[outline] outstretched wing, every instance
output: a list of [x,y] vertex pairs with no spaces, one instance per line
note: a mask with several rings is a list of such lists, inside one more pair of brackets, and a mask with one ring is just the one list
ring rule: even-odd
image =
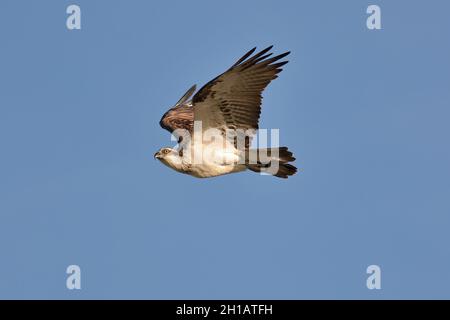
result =
[[188,130],[190,133],[193,127],[194,115],[194,111],[191,105],[187,103],[189,99],[196,90],[196,85],[193,85],[181,98],[174,107],[167,111],[162,117],[160,121],[160,126],[165,129],[172,133],[174,131],[178,129],[183,129]]
[[277,78],[277,74],[282,71],[281,67],[289,61],[276,62],[290,54],[288,52],[269,58],[273,54],[269,52],[272,48],[271,46],[252,56],[256,49],[255,47],[247,53],[225,72],[209,82],[198,91],[194,96],[192,100],[194,112],[194,121],[202,121],[203,131],[210,128],[225,129],[240,129],[247,130],[252,129],[257,130],[261,111],[262,92],[273,79]]

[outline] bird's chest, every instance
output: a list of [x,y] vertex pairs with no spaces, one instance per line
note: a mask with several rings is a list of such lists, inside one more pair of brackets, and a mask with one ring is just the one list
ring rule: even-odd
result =
[[205,163],[201,164],[191,164],[187,173],[191,175],[196,177],[203,178],[218,176],[236,172],[242,171],[246,169],[245,165],[235,164],[224,164],[220,165],[216,164],[208,164]]
[[239,155],[234,150],[216,149],[212,150],[204,149],[201,154],[190,158],[185,164],[187,167],[188,174],[201,178],[217,176],[245,170],[247,166],[239,163]]

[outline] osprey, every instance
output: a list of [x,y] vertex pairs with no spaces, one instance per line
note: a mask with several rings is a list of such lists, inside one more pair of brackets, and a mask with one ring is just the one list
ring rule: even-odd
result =
[[289,51],[271,58],[271,46],[255,54],[255,47],[243,56],[226,71],[206,84],[194,95],[196,85],[192,86],[171,109],[164,114],[160,121],[160,125],[178,138],[178,146],[174,148],[161,148],[154,156],[164,164],[179,172],[202,178],[211,177],[248,170],[267,173],[277,177],[286,178],[296,173],[296,167],[289,163],[295,160],[292,153],[285,147],[251,149],[250,144],[257,131],[261,109],[262,93],[269,83],[276,78],[281,69],[288,61],[279,61],[290,53]]

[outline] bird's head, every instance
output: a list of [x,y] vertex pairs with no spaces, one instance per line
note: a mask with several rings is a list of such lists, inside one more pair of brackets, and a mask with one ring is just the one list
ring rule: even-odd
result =
[[180,165],[181,161],[179,154],[177,150],[166,147],[164,147],[154,154],[154,158],[159,160],[166,165],[173,168],[177,168]]

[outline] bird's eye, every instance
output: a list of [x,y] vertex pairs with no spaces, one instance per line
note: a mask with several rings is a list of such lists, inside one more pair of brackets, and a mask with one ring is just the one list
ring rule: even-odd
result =
[[168,149],[164,149],[163,153],[166,154],[170,153],[169,152],[169,150]]

